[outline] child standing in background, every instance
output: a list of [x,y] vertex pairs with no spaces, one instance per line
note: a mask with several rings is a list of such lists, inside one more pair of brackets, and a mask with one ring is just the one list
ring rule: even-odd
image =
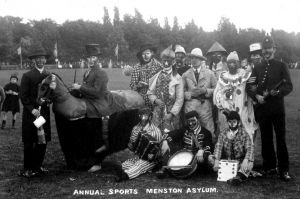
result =
[[3,110],[2,124],[1,129],[4,129],[6,125],[7,116],[7,112],[11,111],[13,116],[12,122],[12,126],[13,130],[15,128],[15,124],[17,117],[17,113],[20,112],[19,96],[20,88],[20,87],[17,82],[18,82],[18,79],[17,74],[12,74],[10,78],[10,83],[6,84],[4,87],[4,91],[6,95],[6,97],[3,103],[3,107],[2,112]]

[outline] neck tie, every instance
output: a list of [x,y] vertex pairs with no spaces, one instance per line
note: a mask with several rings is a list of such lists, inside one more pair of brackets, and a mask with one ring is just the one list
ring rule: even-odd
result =
[[198,84],[198,80],[199,76],[198,70],[194,70],[196,71],[193,73],[195,73],[195,77]]

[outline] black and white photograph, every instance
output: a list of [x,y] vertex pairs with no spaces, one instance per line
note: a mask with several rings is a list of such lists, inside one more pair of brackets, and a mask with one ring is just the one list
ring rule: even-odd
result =
[[0,198],[32,199],[73,198],[106,198],[110,199],[129,198],[220,198],[224,199],[243,198],[298,198],[300,193],[300,103],[300,1],[293,0],[132,0],[0,0]]

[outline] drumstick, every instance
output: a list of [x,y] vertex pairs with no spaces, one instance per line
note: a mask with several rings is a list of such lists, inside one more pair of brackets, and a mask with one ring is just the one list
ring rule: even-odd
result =
[[192,168],[192,165],[188,165],[184,166],[164,166],[162,167],[167,169],[170,168]]

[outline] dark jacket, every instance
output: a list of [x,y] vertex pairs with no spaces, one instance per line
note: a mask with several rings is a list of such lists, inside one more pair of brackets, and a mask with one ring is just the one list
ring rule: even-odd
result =
[[[200,148],[204,150],[204,158],[207,159],[208,155],[213,153],[214,146],[213,145],[212,140],[212,136],[210,132],[211,131],[209,131],[203,127],[201,127],[201,129],[197,136],[197,138]],[[185,126],[177,130],[171,131],[167,133],[166,139],[168,142],[181,143],[184,147],[189,149],[190,147],[191,146],[186,147],[185,140],[183,139],[189,139],[189,134],[192,133],[187,126]]]
[[107,85],[109,80],[107,75],[105,71],[101,69],[97,66],[93,66],[91,70],[88,75],[83,77],[83,83],[80,89],[83,98],[87,103],[87,117],[92,118],[98,118],[103,116],[110,115],[118,110],[125,110],[124,105],[122,105],[122,99],[114,99],[117,97],[112,95],[112,93],[108,90]]
[[0,112],[2,108],[2,103],[3,103],[5,98],[5,94],[4,90],[0,85]]
[[[32,109],[38,109],[39,106],[36,101],[38,93],[38,86],[44,78],[45,78],[50,74],[45,70],[41,73],[35,68],[23,74],[20,87],[21,87],[20,94],[21,101],[23,105],[22,124],[22,136],[23,142],[37,142],[37,129],[32,122],[36,119],[32,113]],[[50,118],[50,108],[46,105],[41,106],[41,115],[45,118],[46,122],[43,126],[46,136],[46,141],[50,141],[51,137]]]
[[8,112],[8,111],[12,111],[13,113],[20,112],[19,96],[20,92],[20,86],[18,84],[14,83],[9,83],[5,85],[4,90],[6,92],[10,90],[15,92],[19,94],[18,95],[8,94],[6,94],[6,97],[3,103],[3,111]]
[[263,95],[264,90],[271,91],[275,86],[279,82],[283,79],[287,80],[278,89],[280,93],[276,96],[269,96],[266,100],[265,104],[258,105],[255,110],[258,117],[263,116],[275,114],[285,114],[284,107],[284,96],[288,95],[293,89],[293,87],[288,69],[284,63],[273,59],[268,62],[263,61],[259,64],[255,66],[249,79],[247,85],[247,92],[254,101],[257,101],[255,97],[256,94]]

